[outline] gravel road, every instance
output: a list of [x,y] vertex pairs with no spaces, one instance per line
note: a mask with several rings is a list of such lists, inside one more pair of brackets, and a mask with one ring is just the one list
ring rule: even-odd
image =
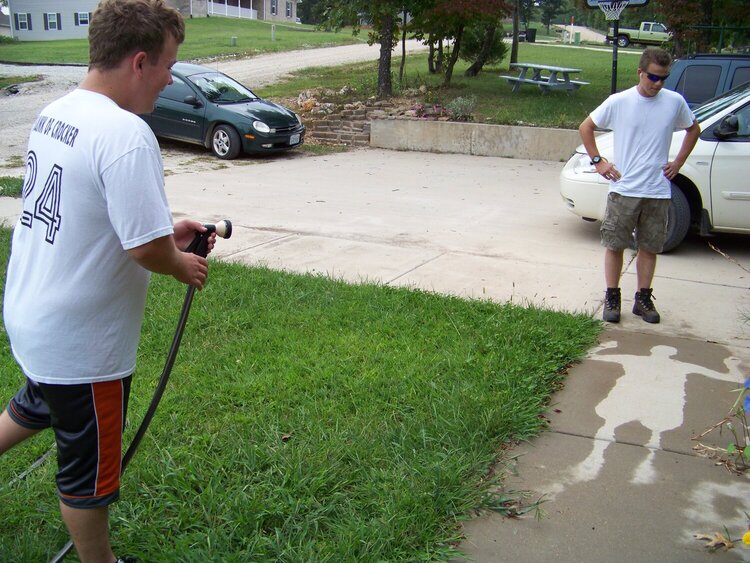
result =
[[[3,138],[0,144],[0,175],[14,175],[23,173],[23,168],[17,165],[23,160],[30,128],[41,110],[50,102],[76,87],[86,74],[86,66],[36,66],[0,64],[0,75],[12,76],[43,75],[45,80],[20,85],[18,93],[10,95],[7,91],[0,91],[0,120],[3,130]],[[260,87],[281,79],[290,73],[305,68],[323,66],[330,66],[379,59],[379,45],[356,44],[352,45],[267,54],[240,60],[216,61],[206,64],[232,76],[252,88]],[[192,150],[189,145],[164,143],[165,168],[172,172],[184,170],[191,162],[198,170],[218,163],[210,154],[199,147]],[[410,40],[407,44],[407,53],[425,50],[426,46]],[[204,163],[201,156],[209,156]]]

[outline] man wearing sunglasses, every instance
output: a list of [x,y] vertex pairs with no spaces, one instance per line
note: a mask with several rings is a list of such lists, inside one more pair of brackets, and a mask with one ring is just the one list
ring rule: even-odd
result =
[[[680,94],[662,89],[672,61],[670,53],[658,48],[647,48],[642,55],[638,69],[638,84],[627,90],[611,95],[585,119],[578,129],[585,147],[597,172],[610,182],[606,211],[601,228],[601,238],[605,251],[605,279],[607,287],[603,311],[603,320],[616,323],[620,320],[621,297],[619,283],[623,265],[623,252],[629,246],[634,231],[638,251],[636,261],[638,290],[635,294],[633,312],[649,323],[660,323],[660,316],[653,303],[651,286],[655,270],[657,253],[661,252],[667,236],[668,210],[671,198],[671,181],[678,173],[695,145],[700,134],[700,128],[686,102]],[[594,133],[597,128],[614,130],[614,161],[610,162],[600,156]],[[668,160],[673,131],[687,130],[680,150],[673,161]]]

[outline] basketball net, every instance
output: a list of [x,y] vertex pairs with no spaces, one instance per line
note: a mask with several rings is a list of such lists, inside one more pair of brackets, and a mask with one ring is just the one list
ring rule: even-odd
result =
[[629,4],[629,0],[616,0],[614,1],[603,1],[599,2],[599,8],[604,12],[606,21],[619,20],[621,14],[625,7]]

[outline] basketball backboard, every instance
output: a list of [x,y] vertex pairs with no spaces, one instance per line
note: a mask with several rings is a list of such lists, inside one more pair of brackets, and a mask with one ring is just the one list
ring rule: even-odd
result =
[[[598,8],[600,3],[608,3],[613,0],[587,0],[587,7],[595,9]],[[629,0],[627,6],[628,7],[638,7],[643,6],[647,4],[649,0]]]

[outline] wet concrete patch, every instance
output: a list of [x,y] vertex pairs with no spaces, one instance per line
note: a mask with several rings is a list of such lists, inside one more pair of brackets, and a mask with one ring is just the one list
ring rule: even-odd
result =
[[[604,469],[596,480],[569,484],[561,483],[569,471],[592,447],[589,439],[546,432],[531,444],[526,444],[512,452],[519,455],[515,476],[509,476],[505,483],[504,490],[527,490],[533,492],[533,498],[548,498],[541,504],[545,516],[539,520],[529,516],[518,519],[507,519],[495,513],[486,513],[466,523],[463,528],[469,539],[460,546],[471,560],[482,562],[513,561],[609,562],[658,561],[672,562],[737,561],[741,556],[740,551],[708,553],[702,543],[692,537],[694,533],[722,531],[725,524],[736,538],[744,525],[742,493],[748,489],[748,483],[719,469],[705,482],[707,460],[668,452],[657,452],[654,462],[659,478],[649,485],[631,483],[630,478],[645,456],[644,448],[617,443],[607,451]],[[735,496],[725,494],[730,488],[738,492]]]

